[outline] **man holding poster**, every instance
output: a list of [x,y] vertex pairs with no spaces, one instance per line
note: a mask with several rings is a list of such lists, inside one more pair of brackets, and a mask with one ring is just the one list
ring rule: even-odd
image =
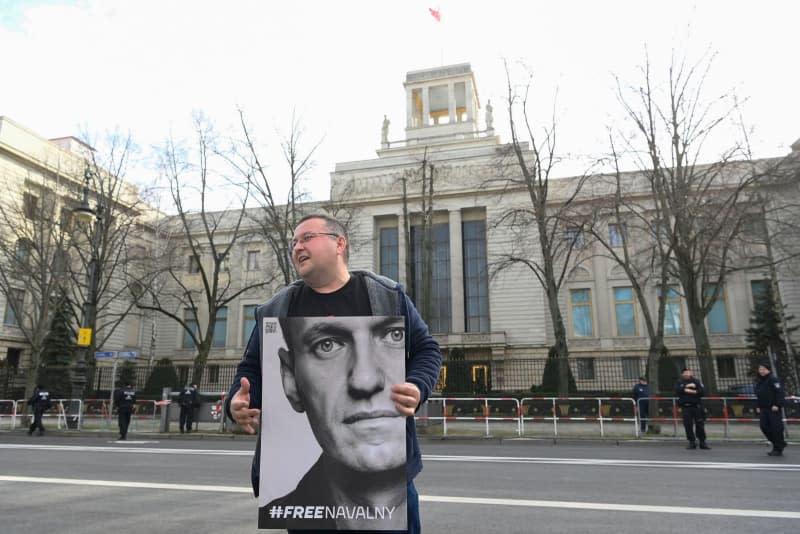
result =
[[[412,414],[428,397],[438,379],[441,356],[440,349],[400,284],[365,271],[347,271],[348,243],[344,228],[335,219],[317,215],[303,218],[295,229],[291,257],[301,279],[285,288],[256,310],[256,324],[230,392],[226,413],[248,432],[255,433],[264,415],[264,432],[257,445],[252,474],[254,493],[261,487],[274,491],[274,479],[282,478],[261,467],[260,451],[264,448],[264,465],[290,461],[297,447],[267,448],[268,437],[284,432],[270,413],[261,414],[262,394],[268,388],[281,390],[293,410],[305,412],[319,447],[308,464],[315,463],[297,486],[260,501],[259,527],[279,528],[353,530],[406,531],[402,508],[406,504],[408,533],[420,533],[418,497],[413,479],[423,467]],[[296,317],[294,321],[281,321],[286,330],[281,337],[264,319]],[[397,472],[406,484],[405,491],[397,491]],[[405,376],[398,362],[401,345],[404,354]],[[275,349],[273,332],[280,343],[286,340],[284,349]],[[405,432],[399,432],[397,422],[404,420]],[[274,526],[277,519],[284,520],[280,527]],[[401,477],[405,460],[405,481]],[[278,370],[268,373],[268,365]],[[398,524],[398,511],[404,521]],[[315,501],[301,503],[300,498]]]

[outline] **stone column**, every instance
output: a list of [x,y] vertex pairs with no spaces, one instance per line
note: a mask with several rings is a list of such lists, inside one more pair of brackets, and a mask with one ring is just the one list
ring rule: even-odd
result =
[[429,99],[429,88],[426,86],[422,88],[422,99],[423,103],[422,118],[422,122],[421,126],[429,126],[429,116],[430,112]]
[[453,125],[456,121],[456,103],[454,86],[454,82],[448,82],[448,107],[449,123]]
[[463,256],[462,225],[461,214],[460,210],[450,210],[449,215],[450,255],[451,304],[451,332],[458,333],[465,331],[464,286],[463,281]]
[[411,285],[411,281],[407,279],[408,274],[406,271],[406,253],[405,226],[406,222],[401,211],[397,218],[398,240],[398,282],[404,281],[402,282],[408,291]]

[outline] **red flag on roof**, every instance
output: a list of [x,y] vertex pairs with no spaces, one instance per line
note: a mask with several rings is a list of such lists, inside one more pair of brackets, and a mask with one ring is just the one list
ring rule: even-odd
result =
[[439,22],[441,21],[441,16],[440,9],[429,8],[429,11],[432,16]]

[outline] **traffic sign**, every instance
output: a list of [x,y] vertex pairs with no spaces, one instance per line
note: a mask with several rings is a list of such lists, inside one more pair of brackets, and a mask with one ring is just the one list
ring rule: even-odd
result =
[[130,359],[135,358],[139,355],[137,351],[119,351],[118,353],[118,357],[121,358],[126,358]]
[[95,358],[98,359],[112,358],[116,355],[114,351],[103,351],[101,352],[95,352]]
[[81,327],[83,328],[79,328],[79,333],[77,343],[78,346],[86,347],[91,344],[92,334],[92,328],[87,328]]

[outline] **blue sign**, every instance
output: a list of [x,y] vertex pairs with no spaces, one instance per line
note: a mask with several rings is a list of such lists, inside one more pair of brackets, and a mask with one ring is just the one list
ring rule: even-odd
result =
[[129,359],[135,358],[139,355],[137,351],[119,351],[118,353],[118,357],[123,358],[131,358]]
[[95,352],[95,358],[98,359],[112,358],[116,355],[114,351],[105,351],[103,352]]

